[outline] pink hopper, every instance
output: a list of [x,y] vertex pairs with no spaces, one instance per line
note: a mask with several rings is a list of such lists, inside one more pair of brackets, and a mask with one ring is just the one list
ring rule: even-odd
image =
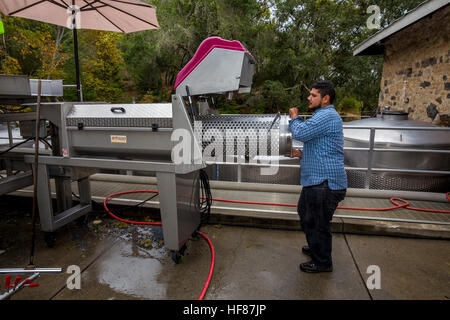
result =
[[209,37],[201,43],[193,57],[178,74],[176,78],[175,85],[175,91],[179,85],[198,65],[213,49],[217,48],[248,52],[248,51],[239,41],[235,40],[231,41],[223,39],[219,37]]

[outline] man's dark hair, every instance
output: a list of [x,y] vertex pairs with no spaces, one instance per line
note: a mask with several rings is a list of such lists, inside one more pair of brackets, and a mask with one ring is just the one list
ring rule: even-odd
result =
[[333,84],[329,81],[318,81],[312,85],[312,88],[317,89],[320,94],[322,98],[327,95],[329,95],[330,99],[330,104],[332,104],[334,102],[336,94]]

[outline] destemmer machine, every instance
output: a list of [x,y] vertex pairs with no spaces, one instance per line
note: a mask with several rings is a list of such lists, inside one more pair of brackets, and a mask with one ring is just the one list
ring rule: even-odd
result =
[[[288,115],[220,115],[215,111],[214,96],[219,94],[248,93],[251,89],[255,60],[240,42],[224,40],[216,36],[203,41],[192,59],[179,73],[175,85],[176,93],[172,97],[172,103],[144,104],[66,103],[41,103],[41,118],[48,121],[52,130],[53,155],[40,155],[38,159],[38,203],[41,229],[48,234],[91,211],[91,194],[89,176],[104,169],[152,172],[156,174],[164,241],[165,247],[177,253],[200,225],[199,202],[199,170],[207,166],[202,154],[206,150],[213,151],[208,153],[221,161],[250,161],[265,152],[271,156],[289,155],[291,151],[291,136],[288,130]],[[57,192],[58,208],[53,210],[50,183],[50,179],[58,179]],[[76,206],[72,205],[72,181],[77,181],[80,201]],[[33,164],[34,156],[25,154],[23,162]],[[271,132],[270,137],[266,139],[264,132]]]

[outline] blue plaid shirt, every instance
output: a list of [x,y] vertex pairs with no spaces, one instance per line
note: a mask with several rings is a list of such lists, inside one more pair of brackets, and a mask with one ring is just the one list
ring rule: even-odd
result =
[[346,172],[344,168],[344,154],[343,150],[344,142],[342,123],[342,119],[335,110],[333,105],[329,105],[316,110],[311,118],[303,122],[300,116],[293,120],[289,120],[289,127],[294,139],[304,142],[303,153],[300,163],[301,167],[301,176],[300,183],[304,186],[310,186],[319,184],[327,180],[330,189],[335,190],[347,189],[347,179]]

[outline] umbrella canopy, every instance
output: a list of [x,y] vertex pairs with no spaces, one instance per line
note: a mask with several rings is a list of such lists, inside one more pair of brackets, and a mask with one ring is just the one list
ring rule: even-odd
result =
[[0,0],[0,12],[6,15],[20,17],[39,21],[66,27],[73,29],[74,39],[74,48],[77,82],[78,101],[81,99],[80,88],[77,34],[77,29],[88,29],[126,33],[129,33],[152,29],[159,29],[159,25],[157,20],[155,7],[137,0]]
[[66,27],[71,27],[71,19],[73,9],[80,24],[77,28],[130,33],[144,30],[160,28],[157,20],[155,7],[137,0],[43,0],[0,0],[0,11],[6,15],[21,17]]

